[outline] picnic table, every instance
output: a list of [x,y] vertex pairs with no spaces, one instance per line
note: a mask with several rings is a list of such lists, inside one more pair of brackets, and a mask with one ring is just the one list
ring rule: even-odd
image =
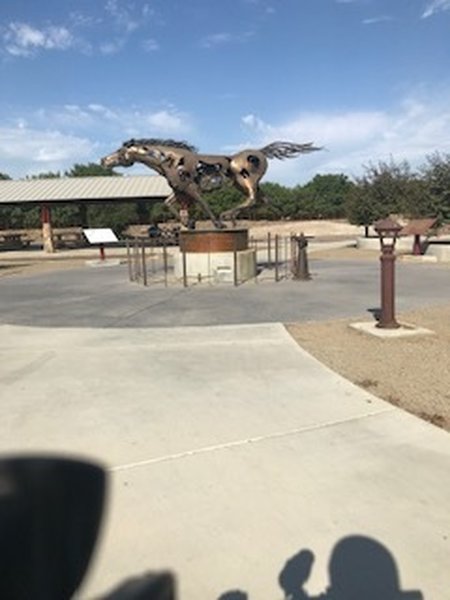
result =
[[414,219],[408,222],[401,230],[399,234],[401,236],[414,236],[413,246],[412,251],[413,255],[419,256],[423,254],[424,250],[421,238],[423,236],[429,235],[437,223],[437,218],[426,218],[422,219]]
[[20,231],[15,231],[9,230],[7,231],[0,231],[0,246],[4,249],[18,249],[28,247],[30,244],[30,240],[26,232]]

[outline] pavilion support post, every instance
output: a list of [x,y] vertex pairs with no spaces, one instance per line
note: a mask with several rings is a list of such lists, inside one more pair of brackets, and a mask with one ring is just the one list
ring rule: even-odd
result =
[[46,204],[41,204],[41,223],[42,227],[43,247],[44,251],[48,253],[53,253],[55,250],[52,231],[51,214],[50,207]]
[[78,204],[79,215],[80,225],[83,229],[87,229],[89,227],[88,220],[88,216],[87,205],[83,203]]

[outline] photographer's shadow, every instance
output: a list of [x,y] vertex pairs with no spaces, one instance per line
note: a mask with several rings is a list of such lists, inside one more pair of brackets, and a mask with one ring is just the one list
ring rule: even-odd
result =
[[329,586],[320,596],[310,596],[305,588],[313,566],[314,556],[310,550],[303,550],[287,560],[279,575],[278,581],[286,599],[293,600],[424,600],[420,591],[401,591],[397,566],[394,558],[387,548],[380,543],[370,538],[362,536],[349,536],[339,541],[334,548],[331,555],[329,565]]

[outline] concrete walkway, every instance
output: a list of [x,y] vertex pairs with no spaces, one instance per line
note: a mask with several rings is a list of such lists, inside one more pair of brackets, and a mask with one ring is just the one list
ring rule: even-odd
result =
[[[181,600],[215,599],[228,590],[244,590],[250,599],[271,600],[284,597],[277,578],[286,561],[301,549],[310,549],[315,561],[304,588],[312,598],[340,579],[349,589],[362,579],[369,582],[372,573],[384,587],[380,596],[361,595],[366,600],[393,600],[407,597],[387,593],[390,583],[398,590],[420,590],[425,599],[448,600],[449,575],[450,438],[448,434],[378,399],[331,372],[296,345],[280,323],[236,326],[141,329],[42,328],[8,325],[0,326],[1,420],[0,452],[66,452],[103,462],[110,471],[111,479],[109,508],[95,563],[80,598],[91,598],[131,575],[168,567],[177,573]],[[395,584],[395,567],[401,580]]]

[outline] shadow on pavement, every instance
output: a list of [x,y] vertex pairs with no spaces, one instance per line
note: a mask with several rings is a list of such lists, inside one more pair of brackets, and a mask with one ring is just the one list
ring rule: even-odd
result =
[[[284,600],[424,600],[421,591],[402,591],[400,585],[399,574],[395,559],[388,549],[379,542],[369,537],[354,535],[342,539],[337,542],[331,553],[328,569],[329,573],[329,585],[325,591],[317,596],[311,596],[305,589],[314,564],[314,553],[308,549],[303,549],[287,560],[278,576],[278,583],[283,592]],[[217,600],[249,600],[249,596],[244,591],[238,590],[223,593]]]

